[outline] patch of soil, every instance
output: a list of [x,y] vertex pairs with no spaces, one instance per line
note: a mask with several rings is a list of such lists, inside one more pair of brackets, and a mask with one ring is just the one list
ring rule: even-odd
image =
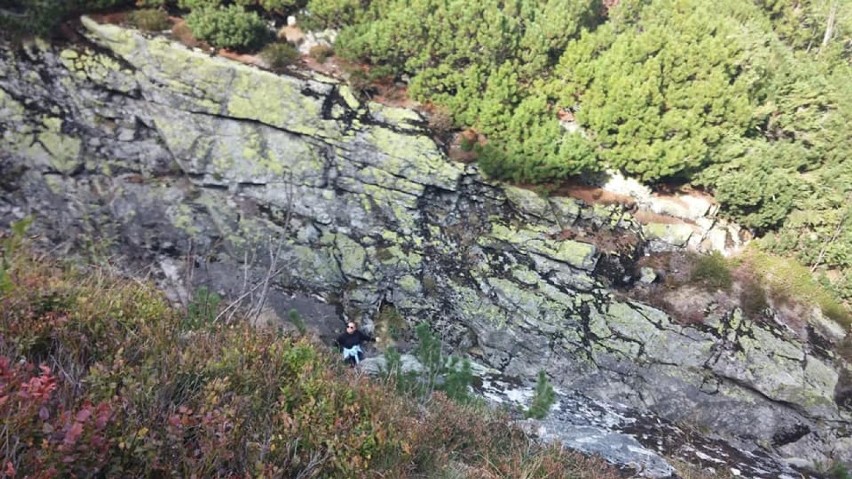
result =
[[635,209],[636,203],[634,199],[627,195],[623,195],[604,190],[599,187],[585,184],[578,180],[569,180],[560,185],[556,186],[552,193],[557,196],[565,196],[577,199],[591,205],[594,204],[611,205],[616,204],[621,205],[630,210]]
[[171,31],[172,37],[179,42],[190,48],[206,48],[207,45],[195,39],[184,19],[173,17],[171,18],[175,21]]
[[306,54],[302,59],[303,64],[309,69],[318,73],[341,80],[347,72],[349,63],[335,56],[332,56],[326,59],[325,62],[320,62],[314,58]]
[[98,13],[89,14],[89,17],[99,23],[104,24],[108,24],[119,25],[124,23],[127,21],[127,17],[130,11],[122,11],[118,12]]
[[380,82],[373,84],[377,91],[371,98],[371,100],[384,105],[394,107],[416,109],[420,109],[420,104],[412,99],[408,96],[407,85],[394,82]]
[[[484,145],[486,140],[473,129],[467,129],[456,134],[450,142],[448,149],[448,155],[451,160],[457,161],[463,163],[471,163],[477,161],[477,154],[474,150],[474,145]],[[468,145],[467,147],[462,145]]]
[[257,55],[235,52],[230,50],[224,49],[219,49],[217,53],[219,56],[236,61],[246,64],[258,66],[263,67],[264,63]]

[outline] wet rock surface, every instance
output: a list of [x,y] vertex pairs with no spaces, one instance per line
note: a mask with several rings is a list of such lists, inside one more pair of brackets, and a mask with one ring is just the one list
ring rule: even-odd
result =
[[[128,30],[82,20],[90,43],[69,45],[27,44],[0,48],[0,226],[30,214],[44,243],[110,257],[116,254],[129,272],[152,275],[184,304],[200,284],[241,303],[255,321],[285,325],[290,309],[301,311],[305,326],[330,339],[346,319],[360,320],[369,330],[382,308],[392,306],[409,323],[427,321],[449,347],[506,376],[529,381],[543,368],[564,394],[545,430],[579,445],[597,423],[574,423],[567,411],[601,407],[632,418],[602,432],[623,440],[609,459],[625,464],[638,459],[620,454],[640,443],[650,454],[641,467],[664,474],[667,437],[685,438],[676,445],[708,455],[706,462],[752,477],[779,477],[789,471],[782,458],[804,465],[852,460],[849,442],[852,419],[848,403],[835,403],[841,360],[778,329],[744,319],[738,310],[712,309],[702,323],[686,327],[661,311],[617,296],[609,285],[636,282],[644,274],[629,267],[645,246],[641,227],[620,207],[590,207],[566,198],[542,198],[529,191],[488,182],[470,165],[452,164],[422,129],[423,120],[412,111],[362,103],[344,86],[326,78],[279,76]],[[652,424],[683,424],[702,432],[684,437]]]

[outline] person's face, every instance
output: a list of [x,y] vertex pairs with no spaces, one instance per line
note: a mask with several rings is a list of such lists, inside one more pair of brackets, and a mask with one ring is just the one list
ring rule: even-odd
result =
[[349,323],[346,329],[348,333],[354,333],[356,330],[357,329],[355,324],[353,323]]

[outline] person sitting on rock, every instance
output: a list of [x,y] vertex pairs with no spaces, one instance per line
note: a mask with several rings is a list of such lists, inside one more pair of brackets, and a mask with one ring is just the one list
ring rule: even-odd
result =
[[359,330],[354,322],[349,321],[347,325],[346,331],[337,337],[336,342],[343,356],[344,361],[348,362],[352,366],[358,365],[364,356],[364,353],[360,345],[365,342],[374,341],[374,339]]

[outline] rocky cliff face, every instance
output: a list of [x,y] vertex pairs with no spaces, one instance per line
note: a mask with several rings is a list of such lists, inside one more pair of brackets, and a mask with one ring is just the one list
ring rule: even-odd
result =
[[[543,368],[564,392],[561,409],[547,424],[549,431],[580,448],[594,432],[609,431],[633,442],[604,441],[597,452],[634,451],[616,461],[641,464],[652,477],[671,473],[654,451],[708,461],[706,453],[662,440],[689,423],[695,436],[720,436],[739,448],[713,449],[729,457],[737,450],[751,477],[778,477],[792,471],[769,456],[786,458],[795,464],[852,462],[852,410],[835,398],[842,362],[825,348],[796,339],[778,327],[744,320],[738,310],[708,309],[704,323],[684,327],[660,310],[619,297],[607,288],[605,278],[630,276],[629,260],[643,249],[643,231],[621,210],[585,206],[567,198],[541,198],[530,191],[486,182],[473,167],[450,163],[423,130],[423,120],[414,112],[359,101],[346,87],[323,77],[280,76],[84,18],[87,42],[64,46],[43,44],[4,45],[0,54],[0,225],[31,214],[47,242],[119,253],[128,268],[156,265],[151,272],[186,300],[190,286],[205,284],[222,293],[245,299],[259,319],[298,308],[308,323],[327,335],[346,317],[374,323],[391,307],[409,322],[428,321],[448,345],[485,366],[494,375],[528,380]],[[622,419],[576,423],[584,404],[596,404]],[[623,241],[590,241],[591,232]]]

